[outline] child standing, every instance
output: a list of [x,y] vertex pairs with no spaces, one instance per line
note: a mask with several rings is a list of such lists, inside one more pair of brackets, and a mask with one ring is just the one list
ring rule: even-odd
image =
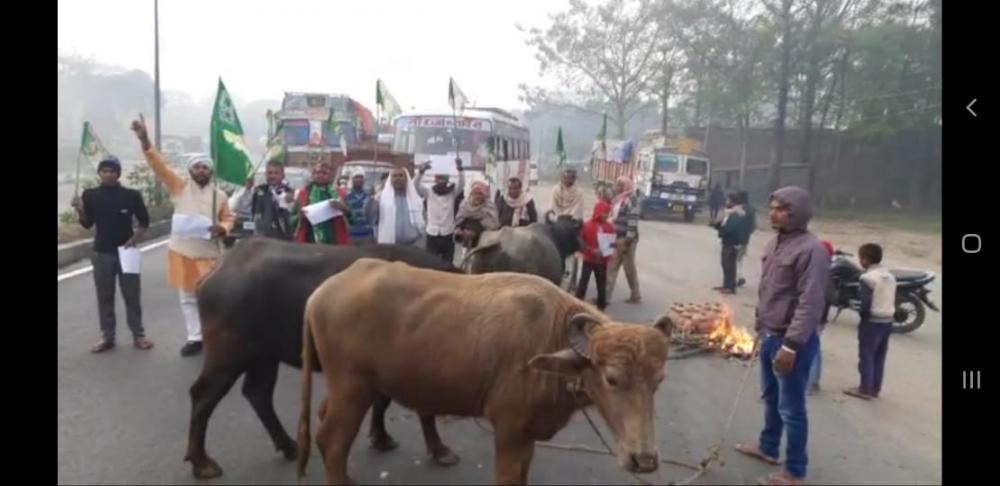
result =
[[845,390],[848,395],[867,400],[878,397],[881,389],[889,339],[892,329],[895,307],[896,281],[892,274],[881,265],[883,254],[882,248],[876,244],[870,243],[861,246],[858,252],[861,265],[866,271],[861,275],[859,288],[861,304],[859,313],[862,318],[858,329],[859,351],[859,369],[861,382],[859,387]]
[[607,263],[611,254],[601,241],[612,242],[616,235],[614,226],[606,220],[611,211],[611,206],[607,201],[599,200],[595,205],[591,219],[585,223],[581,231],[581,238],[584,244],[582,269],[579,283],[577,287],[576,297],[581,300],[585,298],[591,274],[594,273],[597,289],[597,307],[603,311],[607,306],[606,293]]

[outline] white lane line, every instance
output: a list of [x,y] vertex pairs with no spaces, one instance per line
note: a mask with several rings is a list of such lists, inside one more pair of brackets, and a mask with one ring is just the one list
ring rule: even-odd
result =
[[[58,275],[58,283],[68,279],[91,272],[93,269],[92,265],[82,268]],[[146,252],[165,245],[169,242],[169,238],[140,248],[140,252]]]

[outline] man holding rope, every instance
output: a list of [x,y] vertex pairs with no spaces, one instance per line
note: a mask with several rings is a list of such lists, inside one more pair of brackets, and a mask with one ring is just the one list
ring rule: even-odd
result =
[[786,455],[784,469],[759,479],[758,483],[764,485],[804,485],[808,460],[806,450],[808,434],[808,423],[806,409],[806,387],[811,366],[819,345],[817,330],[825,303],[824,287],[828,277],[829,263],[826,251],[817,237],[806,229],[813,214],[810,193],[798,187],[785,187],[774,192],[770,197],[769,214],[772,226],[778,235],[769,242],[764,252],[755,327],[760,341],[761,380],[765,406],[765,424],[757,444],[736,444],[737,451],[771,465],[779,465],[779,447],[783,433],[787,432]]

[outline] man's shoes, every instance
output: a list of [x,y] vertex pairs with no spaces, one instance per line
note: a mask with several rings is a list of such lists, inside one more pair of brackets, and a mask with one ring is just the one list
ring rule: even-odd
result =
[[871,400],[876,397],[874,397],[863,392],[857,387],[851,388],[843,391],[844,394],[867,401]]
[[723,286],[716,286],[718,287],[713,287],[712,290],[719,291],[721,291],[727,289]]
[[746,281],[744,278],[740,278],[739,280],[738,278],[737,285],[738,287],[742,287],[746,285]]
[[624,302],[631,304],[638,304],[642,302],[642,300],[640,296],[633,296],[628,299]]
[[144,337],[136,337],[133,344],[135,348],[141,350],[148,350],[153,348],[154,346],[153,342]]
[[110,350],[115,347],[115,343],[113,340],[103,339],[93,346],[90,351],[96,354],[105,352]]
[[734,289],[723,288],[719,290],[720,293],[724,295],[733,295],[736,293]]
[[188,341],[181,349],[180,354],[184,357],[188,357],[196,355],[202,352],[203,344],[201,341]]

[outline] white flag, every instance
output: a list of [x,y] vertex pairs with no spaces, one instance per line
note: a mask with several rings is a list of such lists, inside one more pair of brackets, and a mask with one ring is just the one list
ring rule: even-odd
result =
[[468,101],[468,99],[455,82],[453,78],[449,78],[449,103],[453,110],[463,110]]

